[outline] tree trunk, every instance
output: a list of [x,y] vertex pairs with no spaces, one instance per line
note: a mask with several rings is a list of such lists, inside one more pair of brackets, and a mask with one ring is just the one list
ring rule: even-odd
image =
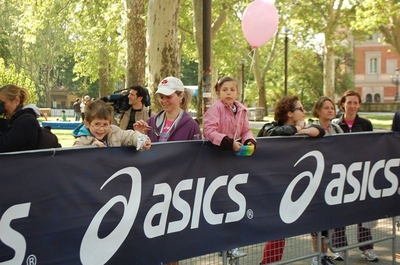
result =
[[[180,78],[180,58],[178,36],[178,24],[180,1],[178,0],[149,0],[148,17],[148,25],[147,29],[148,49],[149,78],[148,87],[153,92],[157,90],[158,83],[164,78],[168,76],[174,76]],[[158,103],[156,103],[154,108],[159,109],[160,107]]]
[[99,63],[99,96],[100,98],[108,95],[110,91],[109,90],[109,68],[108,55],[108,51],[105,47],[101,47],[99,53],[100,58]]
[[145,86],[146,50],[146,27],[144,18],[145,12],[145,0],[126,0],[126,31],[127,51],[126,74],[126,81],[125,87],[129,87],[133,85],[140,85]]
[[253,66],[254,76],[258,89],[258,107],[260,107],[264,108],[264,115],[268,114],[266,103],[266,95],[265,82],[265,78],[263,78],[260,72],[260,63],[259,48],[255,48],[254,51],[254,64]]
[[[198,71],[199,72],[198,79],[198,97],[199,99],[197,107],[197,117],[199,121],[203,115],[203,90],[202,92],[203,84],[203,70],[204,66],[203,57],[203,49],[204,51],[203,42],[203,14],[204,2],[202,1],[194,0],[192,1],[194,13],[193,23],[194,27],[194,34],[198,55],[199,66]],[[215,35],[225,22],[227,18],[227,13],[228,8],[223,8],[211,26],[211,42]],[[215,57],[211,60],[211,90],[214,95],[213,87],[213,83],[214,85],[218,79],[218,69]]]
[[202,10],[203,6],[202,1],[193,0],[192,2],[194,13],[193,21],[194,29],[194,35],[197,49],[198,53],[198,62],[199,60],[198,69],[198,98],[196,112],[196,118],[200,121],[203,114],[203,88],[202,90],[203,84],[202,80],[203,58],[203,37],[202,39],[203,25],[202,20],[203,14]]
[[328,97],[333,100],[334,100],[334,96],[335,88],[334,84],[335,74],[335,63],[334,56],[335,56],[334,52],[329,43],[330,42],[325,42],[324,51],[325,51],[324,62],[324,85],[323,89],[324,95]]

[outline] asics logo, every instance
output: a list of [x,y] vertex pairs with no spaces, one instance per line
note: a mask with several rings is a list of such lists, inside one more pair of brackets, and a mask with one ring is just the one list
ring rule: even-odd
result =
[[[325,189],[324,198],[327,205],[335,205],[353,202],[357,200],[361,201],[365,200],[368,194],[372,198],[378,198],[389,197],[395,194],[399,186],[399,182],[398,178],[390,169],[400,167],[400,158],[386,160],[380,160],[374,163],[367,161],[354,162],[347,168],[342,164],[336,164],[332,165],[331,174],[336,177],[329,182]],[[320,186],[325,170],[325,162],[323,154],[318,151],[311,151],[299,159],[294,166],[295,167],[308,158],[315,160],[315,172],[305,171],[297,175],[288,186],[282,198],[279,209],[279,214],[283,222],[289,224],[295,222],[305,211],[311,202]],[[298,183],[304,178],[308,178],[309,184],[297,200],[293,200],[293,193]],[[380,189],[376,188],[374,184],[375,178],[380,178],[380,181],[386,181],[385,188]],[[351,185],[350,193],[345,194],[344,189],[346,185]]]
[[[154,185],[153,196],[164,199],[152,205],[146,214],[143,223],[143,230],[145,235],[149,238],[154,238],[167,234],[179,232],[188,227],[191,229],[198,229],[201,215],[209,225],[219,225],[225,223],[230,223],[239,221],[245,216],[246,210],[246,199],[243,194],[238,191],[236,187],[247,183],[248,174],[238,174],[228,181],[228,175],[220,176],[213,180],[207,188],[205,178],[193,179],[186,179],[179,182],[174,189],[167,183],[159,183]],[[102,185],[101,189],[119,176],[127,174],[131,177],[132,185],[129,198],[119,195],[112,198],[99,210],[93,218],[82,240],[80,251],[80,257],[82,264],[104,264],[114,255],[128,235],[135,221],[141,201],[142,179],[140,171],[134,167],[128,167],[118,171],[114,174]],[[98,234],[102,221],[105,216],[116,203],[122,203],[124,210],[121,220],[110,234],[103,238],[99,238]],[[225,189],[229,198],[238,205],[238,210],[224,213],[213,213],[211,206],[215,194],[218,189]],[[180,220],[168,221],[168,215],[171,207],[180,212],[182,216]],[[189,192],[192,191],[194,197],[193,206],[181,196],[181,192]]]

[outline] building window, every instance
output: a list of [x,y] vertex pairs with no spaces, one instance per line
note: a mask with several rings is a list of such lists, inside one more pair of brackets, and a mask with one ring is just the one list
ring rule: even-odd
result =
[[383,35],[379,33],[375,33],[371,35],[370,34],[367,38],[369,39],[367,40],[374,41],[379,41],[381,39],[381,35]]
[[376,103],[380,103],[381,102],[381,98],[380,93],[379,95],[378,93],[374,95],[374,102]]
[[392,75],[394,74],[398,64],[398,60],[396,59],[387,59],[386,62],[386,74]]
[[372,95],[371,94],[367,94],[366,97],[366,103],[371,103],[372,101]]
[[369,61],[369,73],[372,74],[377,74],[378,72],[378,59],[376,58],[370,58]]

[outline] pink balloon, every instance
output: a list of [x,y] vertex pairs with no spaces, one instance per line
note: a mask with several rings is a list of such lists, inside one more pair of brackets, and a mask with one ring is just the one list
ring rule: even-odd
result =
[[278,13],[275,7],[272,3],[267,0],[256,0],[249,4],[245,10],[242,20],[242,30],[247,41],[254,47],[260,47],[271,39],[275,33],[277,29],[279,20]]

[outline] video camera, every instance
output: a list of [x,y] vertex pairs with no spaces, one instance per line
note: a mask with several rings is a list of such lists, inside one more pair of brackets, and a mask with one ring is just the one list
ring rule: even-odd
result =
[[[131,87],[127,88],[126,88],[115,91],[114,93],[106,97],[100,98],[105,102],[113,103],[112,104],[114,108],[115,112],[120,113],[126,111],[130,108],[128,96],[130,91],[133,88]],[[140,86],[133,86],[137,91],[138,96],[143,95],[144,95],[144,100],[143,104],[147,107],[151,105],[151,102],[150,95],[147,89]]]

